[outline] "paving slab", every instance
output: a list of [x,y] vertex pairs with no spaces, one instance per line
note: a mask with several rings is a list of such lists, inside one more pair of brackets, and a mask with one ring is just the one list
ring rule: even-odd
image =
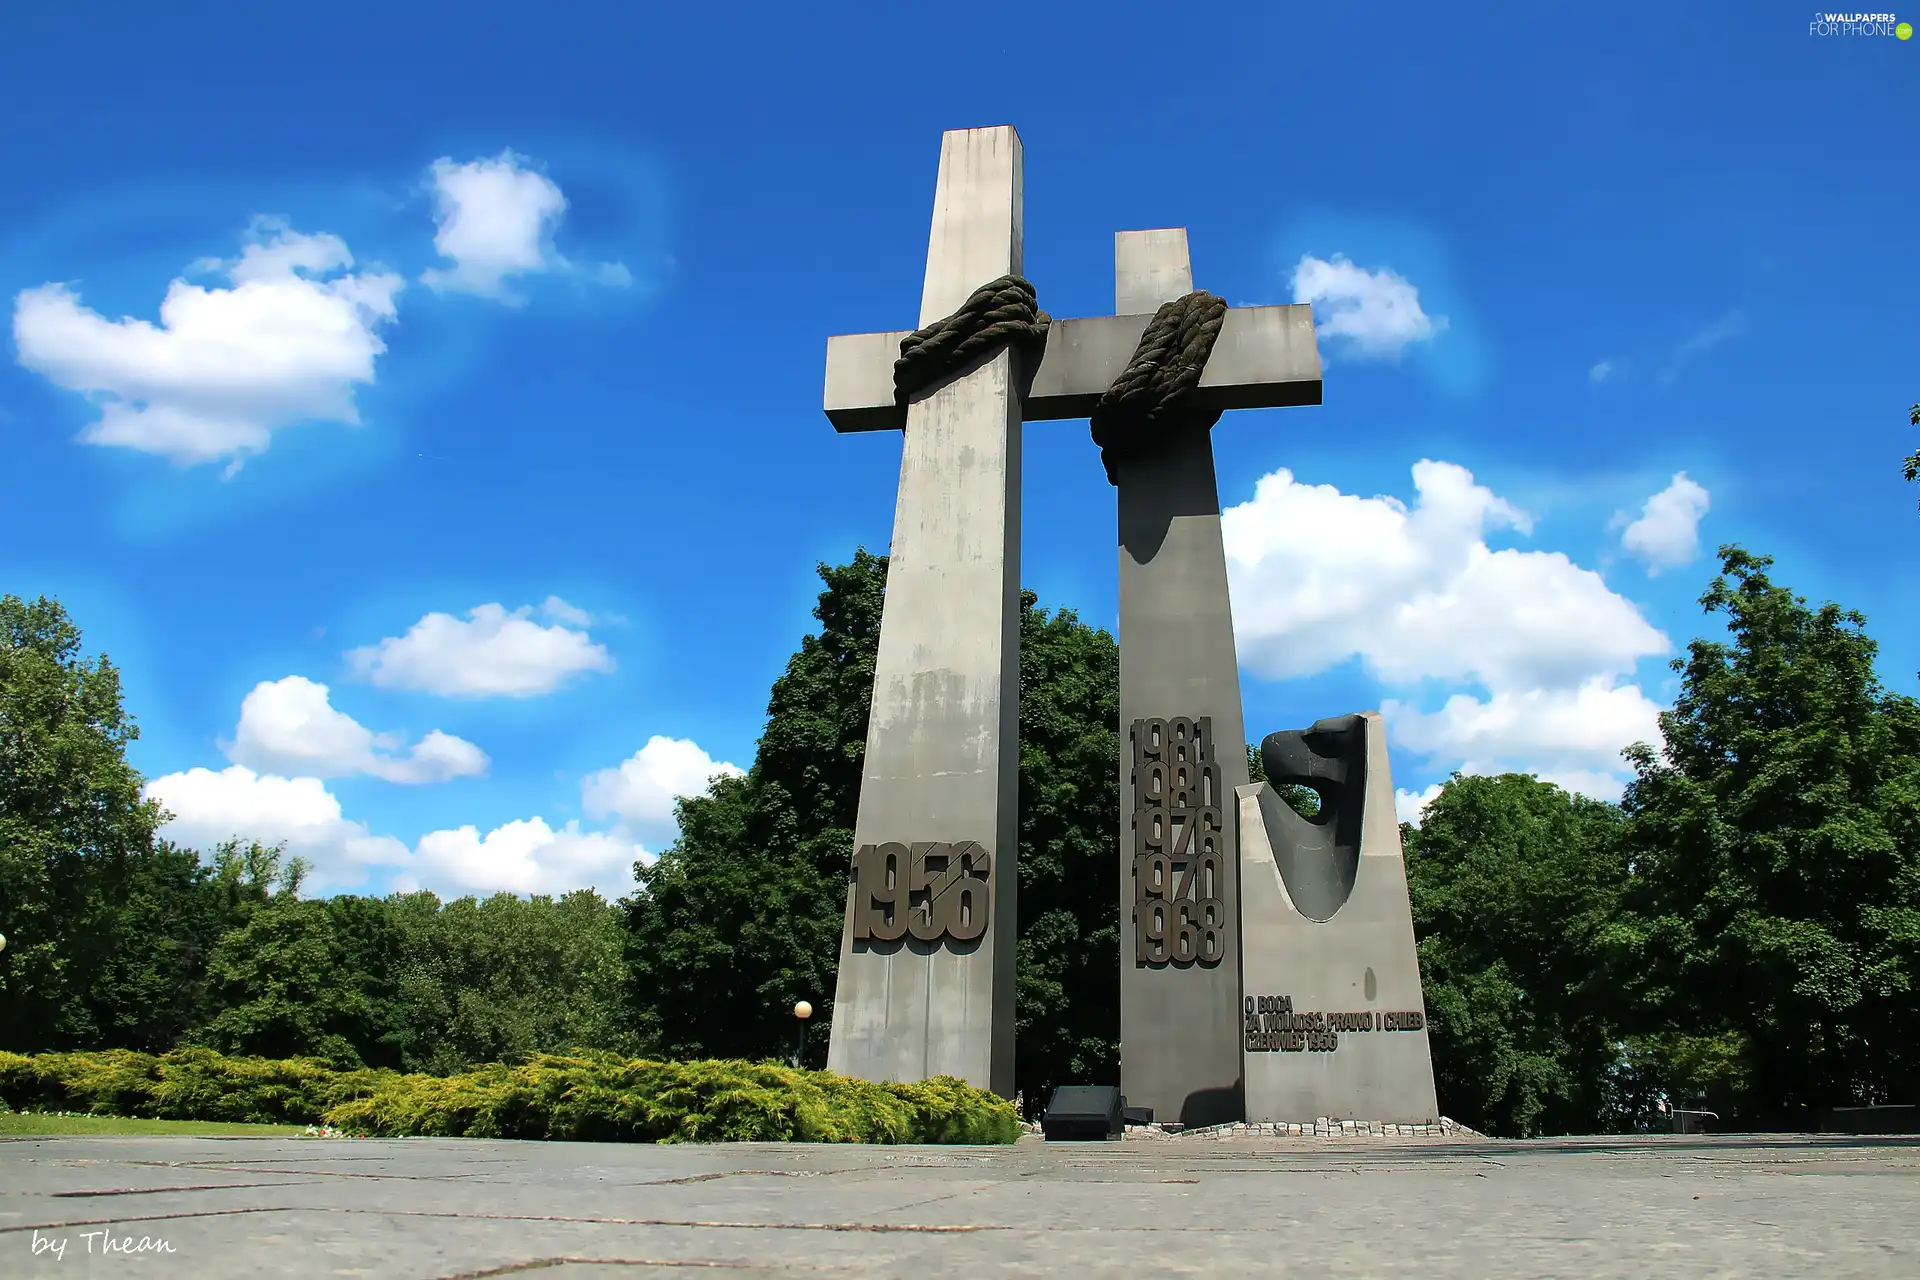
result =
[[588,1278],[669,1274],[941,1276],[953,1275],[1678,1276],[1920,1277],[1920,1138],[1683,1137],[1512,1141],[1440,1138],[1386,1141],[1266,1138],[1051,1144],[1028,1138],[1011,1147],[657,1146],[489,1141],[124,1137],[17,1138],[0,1142],[0,1276],[365,1276],[433,1280],[515,1274]]

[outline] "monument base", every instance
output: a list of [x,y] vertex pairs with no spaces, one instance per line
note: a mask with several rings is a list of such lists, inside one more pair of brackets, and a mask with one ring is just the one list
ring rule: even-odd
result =
[[1323,808],[1313,820],[1300,816],[1268,782],[1237,788],[1242,929],[1243,1055],[1247,1123],[1313,1125],[1327,1117],[1363,1117],[1379,1125],[1439,1124],[1424,1003],[1384,733],[1377,712],[1319,722],[1309,730],[1271,735],[1262,746],[1269,779],[1314,787]]
[[1177,1126],[1127,1125],[1124,1136],[1129,1141],[1227,1142],[1284,1139],[1314,1139],[1348,1141],[1369,1141],[1390,1147],[1397,1142],[1415,1144],[1440,1140],[1468,1141],[1485,1139],[1485,1135],[1443,1116],[1430,1123],[1405,1123],[1322,1118],[1311,1122],[1244,1122],[1187,1130]]

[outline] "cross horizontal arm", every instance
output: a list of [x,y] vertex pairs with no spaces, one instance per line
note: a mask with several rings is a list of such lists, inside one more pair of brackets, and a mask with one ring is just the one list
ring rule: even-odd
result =
[[[1322,374],[1309,304],[1230,308],[1191,404],[1196,411],[1319,405],[1322,397]],[[1151,316],[1141,314],[1052,321],[1043,357],[1024,403],[1024,421],[1086,418],[1128,364]],[[837,432],[903,429],[906,409],[894,403],[893,365],[908,331],[832,336],[828,341],[824,410]]]

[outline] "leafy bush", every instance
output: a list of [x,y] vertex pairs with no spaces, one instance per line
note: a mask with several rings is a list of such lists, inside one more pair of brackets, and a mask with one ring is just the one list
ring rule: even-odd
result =
[[340,1071],[311,1059],[228,1058],[206,1049],[187,1049],[156,1056],[122,1050],[25,1056],[0,1052],[0,1101],[15,1108],[73,1110],[91,1114],[166,1119],[261,1123],[309,1123],[331,1108],[372,1090],[376,1078],[395,1073],[364,1070]]
[[948,1077],[910,1084],[882,1084],[764,1062],[726,1061],[663,1062],[603,1056],[538,1056],[521,1065],[492,1064],[443,1078],[368,1069],[341,1071],[313,1059],[230,1058],[200,1048],[156,1056],[120,1051],[25,1056],[0,1052],[0,1102],[10,1107],[163,1118],[303,1124],[322,1121],[339,1129],[381,1136],[452,1136],[647,1142],[775,1141],[974,1144],[1011,1143],[1019,1132],[1011,1103]]

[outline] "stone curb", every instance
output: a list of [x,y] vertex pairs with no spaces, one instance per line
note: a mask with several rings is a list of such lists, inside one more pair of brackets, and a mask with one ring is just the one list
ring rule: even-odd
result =
[[[1170,1131],[1158,1125],[1126,1126],[1125,1140],[1164,1141],[1182,1140],[1211,1141],[1251,1138],[1334,1138],[1349,1139],[1440,1138],[1482,1139],[1485,1135],[1443,1116],[1436,1123],[1407,1124],[1322,1118],[1310,1123],[1238,1123],[1185,1130]],[[1042,1126],[1037,1122],[1021,1122],[1023,1134],[1042,1136]]]
[[1222,1141],[1240,1138],[1326,1138],[1349,1139],[1444,1138],[1478,1139],[1486,1136],[1445,1116],[1433,1123],[1412,1124],[1320,1118],[1311,1123],[1238,1123],[1174,1132],[1169,1132],[1159,1126],[1128,1126],[1124,1138],[1131,1140],[1179,1140]]

